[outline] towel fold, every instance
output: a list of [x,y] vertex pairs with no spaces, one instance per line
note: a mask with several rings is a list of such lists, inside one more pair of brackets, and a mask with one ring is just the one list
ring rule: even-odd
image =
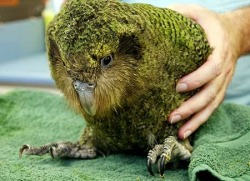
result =
[[233,104],[223,104],[210,118],[208,122],[201,127],[196,133],[194,139],[194,149],[191,161],[189,167],[189,175],[191,180],[194,181],[198,177],[207,177],[219,180],[231,181],[236,180],[242,180],[250,181],[250,107]]
[[250,108],[245,106],[230,104],[221,105],[218,109],[211,117],[208,122],[201,127],[194,135],[194,149],[189,168],[185,169],[166,170],[164,180],[158,176],[153,177],[148,174],[146,167],[146,158],[142,156],[119,154],[109,155],[105,158],[101,156],[95,159],[82,160],[74,159],[51,159],[49,155],[40,157],[36,156],[25,156],[21,159],[18,158],[18,151],[21,146],[26,143],[37,146],[51,142],[60,141],[77,141],[85,124],[83,118],[71,111],[63,97],[45,92],[19,90],[0,96],[0,180],[37,180],[47,180],[60,181],[65,180],[69,181],[73,180],[96,181],[142,181],[151,180],[186,181],[204,180],[242,181],[250,181]]

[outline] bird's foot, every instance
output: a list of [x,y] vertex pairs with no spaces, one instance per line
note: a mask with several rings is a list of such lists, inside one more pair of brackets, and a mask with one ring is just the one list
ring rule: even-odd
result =
[[148,152],[148,154],[147,158],[148,158],[147,162],[147,166],[148,170],[151,175],[155,175],[154,174],[152,170],[152,166],[157,162],[158,162],[158,170],[160,174],[161,177],[164,177],[164,171],[166,167],[167,163],[168,163],[176,159],[177,157],[182,160],[186,160],[190,158],[191,157],[191,153],[190,150],[176,140],[176,138],[172,136],[170,136],[165,139],[164,144],[158,145],[156,145],[153,149]]
[[52,158],[59,157],[78,158],[92,158],[96,157],[96,152],[95,148],[87,146],[88,145],[81,145],[77,142],[78,143],[64,142],[57,142],[59,143],[54,143],[48,144],[38,147],[36,147],[30,146],[26,144],[21,147],[19,151],[19,157],[21,158],[23,153],[25,153],[27,155],[36,155],[40,156],[49,153]]

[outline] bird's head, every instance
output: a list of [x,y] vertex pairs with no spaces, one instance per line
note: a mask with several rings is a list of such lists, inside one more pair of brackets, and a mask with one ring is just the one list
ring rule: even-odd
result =
[[119,2],[103,0],[99,1],[74,0],[66,3],[61,11],[50,24],[47,30],[47,47],[52,75],[55,80],[57,85],[62,91],[71,105],[81,112],[84,112],[90,115],[97,115],[101,116],[114,109],[132,96],[136,95],[143,86],[141,82],[140,78],[137,74],[137,69],[142,57],[142,48],[137,35],[144,30],[135,23],[133,18],[121,15],[116,7]]

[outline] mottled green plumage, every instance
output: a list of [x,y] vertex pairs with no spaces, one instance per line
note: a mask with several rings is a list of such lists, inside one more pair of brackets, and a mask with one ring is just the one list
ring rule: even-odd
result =
[[[177,93],[175,89],[177,80],[198,68],[208,56],[211,50],[203,30],[199,25],[174,11],[145,4],[128,4],[115,0],[72,0],[65,4],[61,11],[50,24],[47,30],[47,45],[52,75],[59,89],[61,89],[71,106],[85,117],[88,124],[80,142],[82,146],[86,144],[91,148],[99,149],[105,152],[118,152],[138,149],[142,151],[148,151],[157,143],[163,143],[165,138],[172,135],[177,138],[177,131],[181,124],[169,125],[166,120],[170,112],[179,106],[184,101],[195,93]],[[96,111],[93,116],[88,115],[81,105],[80,97],[73,85],[76,80],[83,82],[88,82],[96,84],[91,100]],[[103,57],[112,56],[113,60],[108,66],[102,65]]]
[[[210,51],[204,32],[198,24],[169,9],[158,8],[144,4],[128,4],[113,0],[73,0],[66,4],[50,25],[47,32],[47,40],[52,74],[58,86],[72,105],[86,116],[83,109],[79,105],[77,96],[72,86],[72,79],[76,78],[82,81],[96,81],[98,86],[112,80],[99,80],[101,76],[106,76],[102,79],[113,79],[110,85],[105,85],[97,93],[108,97],[119,96],[113,103],[110,99],[98,101],[99,107],[104,106],[104,110],[92,119],[87,116],[87,121],[98,135],[96,139],[101,141],[105,149],[111,150],[132,148],[132,145],[139,145],[146,149],[149,136],[155,135],[157,141],[162,142],[164,138],[170,134],[176,135],[176,128],[167,124],[166,121],[168,114],[182,102],[192,95],[192,93],[180,94],[175,91],[176,81],[183,76],[195,70],[207,57]],[[101,70],[98,59],[114,53],[114,64],[105,70]],[[107,142],[103,140],[109,137],[113,138]],[[56,49],[58,58],[54,56]],[[107,111],[112,113],[106,116]],[[63,61],[65,68],[61,65]],[[107,86],[114,86],[113,89]],[[69,76],[65,71],[68,70]],[[84,76],[85,72],[89,74]]]

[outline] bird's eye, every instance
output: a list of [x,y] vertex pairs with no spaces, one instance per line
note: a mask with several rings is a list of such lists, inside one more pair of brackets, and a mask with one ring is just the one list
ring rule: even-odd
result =
[[101,63],[100,61],[102,67],[106,67],[105,68],[111,65],[113,61],[113,57],[110,55],[108,56],[107,56],[101,59]]

